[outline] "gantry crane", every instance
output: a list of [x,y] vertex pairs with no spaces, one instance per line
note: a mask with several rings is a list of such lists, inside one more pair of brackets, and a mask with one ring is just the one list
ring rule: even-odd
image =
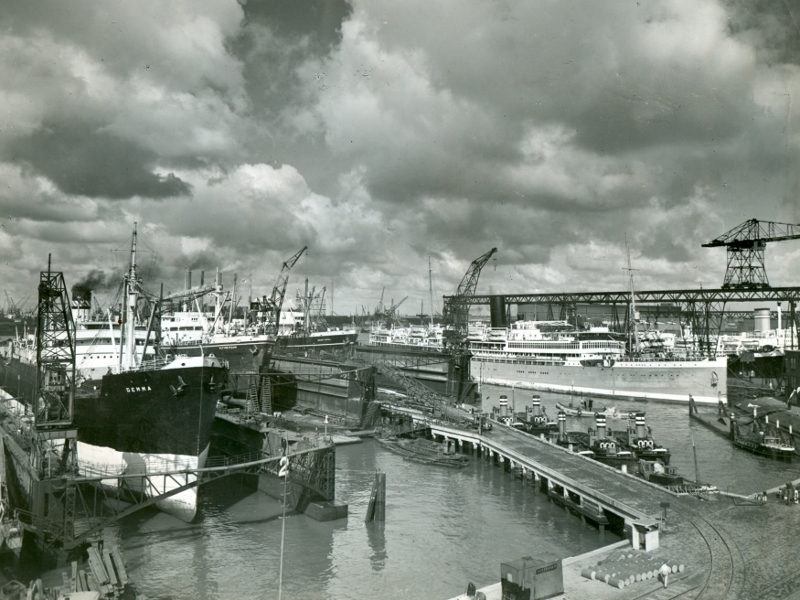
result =
[[443,310],[443,318],[444,330],[443,341],[445,349],[457,351],[463,349],[467,336],[468,330],[469,300],[474,294],[482,268],[497,250],[495,247],[491,250],[473,261],[460,283],[454,296],[445,298]]
[[766,243],[800,238],[800,225],[762,221],[750,219],[708,243],[702,244],[702,247],[716,247],[725,246],[727,250],[727,267],[722,289],[765,289],[770,287],[765,269],[764,258]]

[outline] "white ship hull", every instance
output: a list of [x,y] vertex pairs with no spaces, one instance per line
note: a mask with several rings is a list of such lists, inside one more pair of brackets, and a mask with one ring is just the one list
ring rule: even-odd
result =
[[[84,476],[135,474],[149,474],[148,480],[132,478],[126,479],[126,485],[131,489],[149,496],[161,495],[179,487],[198,480],[195,474],[173,474],[179,470],[204,468],[209,449],[208,445],[198,456],[167,454],[150,454],[126,452],[120,452],[108,447],[104,447],[78,442],[79,471]],[[197,485],[156,502],[156,506],[162,511],[188,523],[195,518],[197,510]],[[110,479],[102,482],[113,488],[117,487],[118,479]],[[159,476],[159,474],[172,472],[172,475]]]
[[716,404],[727,399],[727,358],[701,360],[659,361],[617,361],[611,366],[559,365],[523,359],[493,358],[473,356],[471,363],[471,374],[484,383],[547,391],[574,393],[606,397],[664,400],[688,403],[690,394],[697,403]]

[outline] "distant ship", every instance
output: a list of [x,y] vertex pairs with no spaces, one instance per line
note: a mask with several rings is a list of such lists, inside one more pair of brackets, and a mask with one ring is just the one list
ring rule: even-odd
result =
[[262,367],[267,367],[272,353],[297,353],[344,350],[355,344],[358,333],[355,329],[330,329],[319,316],[313,317],[312,295],[305,302],[306,311],[282,310],[279,317],[280,323],[276,333],[274,325],[267,322],[260,302],[251,302],[250,320],[225,318],[225,297],[218,276],[214,288],[215,303],[212,310],[187,310],[170,312],[161,317],[161,344],[169,351],[195,356],[202,354],[211,354],[228,362],[232,374],[255,373]]
[[481,382],[523,388],[621,398],[670,400],[688,403],[691,394],[697,402],[716,404],[727,397],[727,359],[682,356],[668,352],[629,354],[624,340],[604,327],[581,330],[563,321],[518,321],[509,328],[491,328],[481,338],[470,340],[471,374]]
[[[151,332],[145,327],[136,327],[136,309],[140,288],[136,265],[136,228],[133,230],[130,264],[125,277],[123,297],[124,314],[118,319],[109,318],[108,322],[80,322],[75,331],[76,381],[73,422],[78,431],[78,466],[86,475],[160,472],[203,467],[209,449],[211,429],[220,392],[227,387],[228,367],[221,359],[209,355],[189,356],[177,354],[159,355],[150,341]],[[8,392],[23,404],[32,405],[37,383],[36,338],[14,340],[4,348],[0,368],[0,379]],[[197,506],[197,487],[180,492],[157,503],[158,508],[189,522],[195,517]],[[141,492],[162,494],[179,484],[167,477]],[[80,313],[81,305],[79,301],[75,306]]]

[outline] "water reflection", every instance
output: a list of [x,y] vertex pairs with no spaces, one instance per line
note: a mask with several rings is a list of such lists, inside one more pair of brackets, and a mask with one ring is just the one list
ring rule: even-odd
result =
[[385,526],[384,522],[372,522],[365,525],[367,533],[368,543],[372,552],[370,556],[370,561],[373,571],[378,572],[382,570],[385,566],[388,554],[386,549]]

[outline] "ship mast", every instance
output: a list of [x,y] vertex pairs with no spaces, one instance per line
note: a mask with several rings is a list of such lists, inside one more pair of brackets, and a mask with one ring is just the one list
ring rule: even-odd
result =
[[138,282],[136,271],[136,257],[137,225],[135,222],[132,237],[131,254],[129,272],[126,277],[126,309],[124,318],[122,334],[124,338],[124,350],[120,358],[120,368],[128,369],[133,367],[135,363],[136,342],[135,337],[135,320],[137,301]]
[[432,330],[434,326],[434,316],[433,297],[432,278],[432,274],[430,256],[429,257],[429,284],[430,306],[431,313],[430,318],[430,326]]
[[626,235],[625,241],[627,257],[627,270],[629,275],[631,302],[630,315],[631,325],[629,328],[630,343],[629,344],[630,352],[638,351],[638,343],[639,339],[638,334],[638,325],[639,315],[636,309],[635,298],[635,294],[633,280],[633,270],[631,265],[630,251]]

